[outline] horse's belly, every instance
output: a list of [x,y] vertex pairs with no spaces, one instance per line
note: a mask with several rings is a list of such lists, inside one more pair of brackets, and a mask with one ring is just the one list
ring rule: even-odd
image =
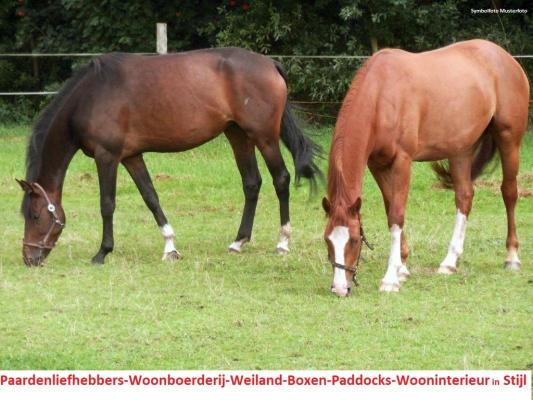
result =
[[476,136],[476,140],[469,140],[467,143],[460,140],[451,140],[445,143],[438,142],[424,143],[419,146],[418,150],[412,160],[419,161],[434,161],[451,158],[458,155],[463,154],[471,150],[480,136]]
[[463,92],[463,97],[451,102],[440,102],[430,98],[420,121],[418,132],[417,148],[414,159],[421,161],[428,161],[448,158],[471,151],[490,122],[494,112],[494,102],[490,97],[478,92],[469,96]]
[[444,159],[470,152],[473,148],[488,125],[490,121],[490,116],[478,120],[464,121],[464,126],[454,126],[453,124],[444,126],[432,126],[427,128],[421,127],[418,136],[418,141],[417,150],[414,157],[415,161],[432,161]]
[[123,156],[130,152],[134,153],[150,151],[157,152],[177,152],[189,150],[199,146],[211,140],[217,136],[223,131],[224,126],[218,127],[204,127],[196,129],[186,130],[176,128],[143,134],[138,132],[133,132],[129,136],[125,143]]

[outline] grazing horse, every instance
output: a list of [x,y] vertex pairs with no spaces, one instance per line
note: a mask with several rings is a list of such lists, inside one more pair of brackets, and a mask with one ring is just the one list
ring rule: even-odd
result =
[[261,182],[254,149],[259,149],[272,176],[280,207],[281,229],[277,246],[278,252],[288,252],[291,229],[289,214],[289,190],[290,176],[280,153],[279,138],[288,147],[294,159],[297,181],[301,176],[313,180],[319,171],[312,158],[320,149],[306,138],[294,119],[287,98],[287,78],[280,64],[267,57],[243,49],[225,48],[201,50],[160,56],[144,56],[125,54],[108,54],[94,60],[71,78],[43,113],[35,126],[28,146],[26,179],[19,182],[25,193],[21,207],[25,222],[23,257],[26,265],[40,265],[54,246],[65,224],[65,214],[61,206],[62,188],[67,167],[78,149],[95,159],[100,187],[100,204],[103,223],[103,237],[99,251],[92,259],[92,263],[103,263],[106,255],[113,250],[113,214],[115,207],[117,168],[121,162],[131,176],[157,223],[165,240],[163,260],[181,257],[174,244],[174,232],[160,206],[158,198],[142,156],[144,152],[178,152],[197,147],[224,132],[231,145],[242,179],[245,201],[241,224],[235,240],[229,247],[229,251],[240,252],[243,244],[251,238],[252,228]]
[[438,269],[438,273],[449,274],[456,272],[458,258],[462,253],[467,218],[471,209],[473,194],[473,182],[498,149],[503,171],[501,190],[507,213],[507,255],[505,266],[509,269],[520,269],[514,212],[517,196],[517,176],[519,164],[519,147],[527,126],[529,91],[528,79],[520,66],[504,49],[488,41],[472,40],[454,44],[444,48],[417,54],[395,49],[385,49],[372,56],[356,75],[341,107],[337,121],[330,155],[328,177],[328,198],[323,198],[323,207],[327,215],[327,224],[324,235],[334,272],[332,290],[338,296],[346,296],[357,271],[357,264],[364,238],[361,227],[361,203],[363,176],[367,164],[382,193],[391,237],[391,247],[387,270],[380,286],[381,291],[396,292],[409,274],[406,264],[408,249],[404,232],[404,216],[409,187],[412,161],[429,161],[448,160],[448,166],[435,165],[435,170],[442,180],[454,188],[457,213],[448,252]]

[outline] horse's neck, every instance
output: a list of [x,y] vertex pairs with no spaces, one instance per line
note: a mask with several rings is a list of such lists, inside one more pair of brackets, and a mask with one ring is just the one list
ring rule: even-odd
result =
[[60,200],[64,180],[68,166],[73,157],[76,152],[77,148],[73,143],[67,129],[60,126],[49,133],[46,139],[42,150],[41,159],[41,165],[37,181],[47,192],[54,199]]
[[365,132],[360,132],[338,131],[336,135],[331,163],[333,163],[333,174],[337,175],[336,179],[336,185],[340,186],[337,190],[338,195],[344,197],[343,202],[350,205],[356,201],[358,197],[361,197],[365,170],[368,161],[370,150],[369,145],[369,135]]

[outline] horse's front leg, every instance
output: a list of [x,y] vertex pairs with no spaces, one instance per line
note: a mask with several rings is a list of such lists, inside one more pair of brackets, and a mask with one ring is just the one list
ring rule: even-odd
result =
[[[386,214],[389,215],[390,206],[393,200],[393,188],[391,184],[392,169],[388,168],[382,169],[376,164],[369,160],[368,166],[378,185],[382,193]],[[400,246],[401,266],[397,272],[399,282],[405,282],[411,275],[407,267],[407,259],[409,255],[409,249],[404,229],[401,230],[400,237]],[[397,260],[397,248],[395,248],[393,257]],[[395,238],[393,242],[393,247],[397,245],[397,238]]]
[[387,172],[389,179],[386,184],[388,184],[387,192],[391,193],[387,204],[386,200],[387,217],[391,236],[391,246],[387,269],[384,277],[381,282],[380,291],[387,292],[396,292],[400,290],[401,281],[406,279],[410,275],[404,263],[407,256],[407,249],[403,232],[406,204],[408,195],[411,171],[411,158],[406,153],[400,153],[395,156],[395,161]]
[[182,257],[175,247],[174,240],[175,235],[173,230],[160,206],[159,199],[152,182],[142,155],[138,155],[123,160],[122,163],[134,181],[145,203],[152,213],[158,225],[165,240],[165,244],[162,259],[164,261],[173,261]]
[[114,246],[113,229],[113,215],[115,208],[116,186],[118,159],[106,151],[95,154],[95,158],[97,169],[100,188],[100,206],[103,225],[103,232],[101,245],[99,251],[92,259],[92,264],[103,264],[106,255],[112,251]]

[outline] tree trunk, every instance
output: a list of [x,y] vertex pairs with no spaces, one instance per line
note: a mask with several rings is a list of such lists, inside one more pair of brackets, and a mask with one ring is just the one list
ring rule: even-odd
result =
[[[33,77],[37,80],[35,81],[39,82],[39,66],[38,57],[31,57],[32,59],[32,63]],[[30,38],[30,44],[31,52],[33,52],[34,46],[34,39],[32,35]]]
[[377,37],[376,37],[373,35],[370,36],[370,41],[372,52],[373,54],[377,52],[379,50]]
[[492,3],[493,9],[499,10],[502,6],[502,1],[500,0],[493,0],[491,1]]

